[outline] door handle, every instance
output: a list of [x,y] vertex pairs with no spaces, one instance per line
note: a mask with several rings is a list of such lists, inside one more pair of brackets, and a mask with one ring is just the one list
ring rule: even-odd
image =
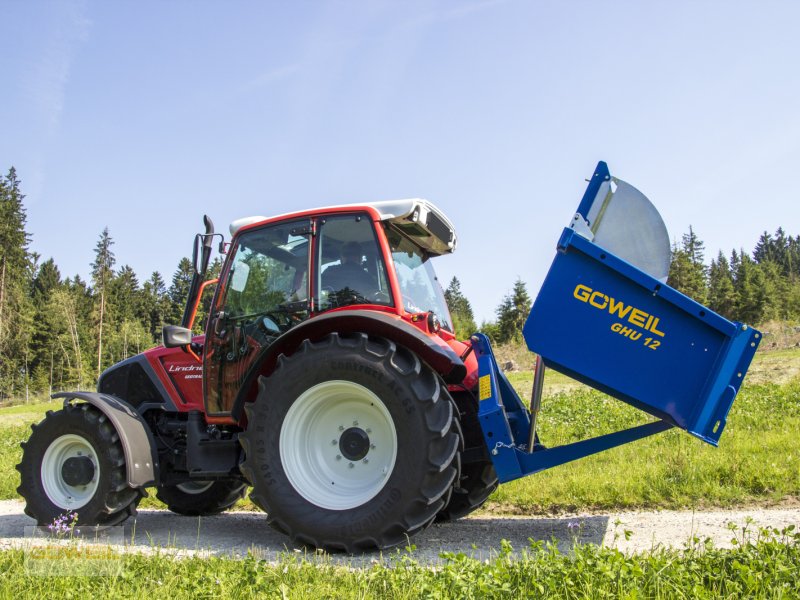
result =
[[215,335],[219,336],[221,332],[220,324],[224,321],[225,317],[225,311],[218,311],[215,316],[214,328],[213,330]]

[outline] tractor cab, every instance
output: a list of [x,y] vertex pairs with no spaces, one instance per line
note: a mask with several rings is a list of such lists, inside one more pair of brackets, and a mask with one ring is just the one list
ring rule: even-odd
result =
[[[441,289],[429,258],[455,251],[456,239],[453,227],[441,211],[426,200],[410,199],[335,207],[272,218],[252,217],[238,220],[231,224],[233,258],[227,271],[226,289],[234,302],[247,284],[251,267],[255,265],[256,277],[251,285],[263,284],[255,293],[262,296],[264,283],[277,312],[295,313],[295,321],[327,310],[356,305],[374,305],[398,314],[432,312],[437,314],[445,329],[449,329],[449,316]],[[281,331],[291,326],[294,322],[282,317]]]
[[[453,339],[450,315],[430,258],[455,251],[456,237],[453,227],[441,211],[428,201],[413,199],[334,207],[273,217],[249,217],[230,224],[232,237],[206,326],[203,362],[207,414],[229,415],[249,376],[269,346],[291,329],[326,314],[357,310],[377,312],[395,317],[431,336]],[[198,277],[203,278],[202,261],[198,260]],[[199,297],[188,300],[196,304]]]

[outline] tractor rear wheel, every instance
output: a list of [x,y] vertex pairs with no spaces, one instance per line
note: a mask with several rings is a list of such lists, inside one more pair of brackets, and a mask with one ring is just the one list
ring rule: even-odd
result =
[[498,486],[498,479],[492,462],[478,462],[462,465],[462,475],[459,484],[455,486],[449,501],[436,517],[440,521],[450,521],[464,517],[481,507]]
[[[455,484],[453,492],[447,504],[436,517],[438,521],[449,521],[458,519],[467,515],[481,507],[498,486],[498,478],[488,454],[482,459],[473,458],[470,462],[462,462],[461,475],[460,480]],[[460,421],[464,434],[466,448],[476,449],[485,447],[482,430],[478,419],[478,411],[477,390],[452,393],[460,415]]]
[[318,343],[305,341],[292,356],[282,356],[273,374],[261,378],[258,398],[246,405],[247,427],[240,437],[246,457],[240,469],[253,486],[250,499],[268,513],[268,522],[298,543],[332,551],[354,552],[395,546],[429,525],[448,500],[458,474],[458,451],[462,444],[452,401],[439,376],[410,352],[388,340],[360,334],[346,335],[331,334]]
[[208,516],[218,514],[232,507],[240,499],[244,497],[247,485],[239,480],[220,480],[218,481],[192,481],[170,486],[159,486],[156,494],[157,498],[167,505],[169,510],[178,514],[189,516]]
[[26,501],[25,513],[35,519],[39,525],[52,524],[60,515],[77,513],[77,524],[110,526],[118,524],[136,513],[136,507],[144,492],[129,486],[127,482],[125,457],[119,436],[112,424],[102,412],[88,404],[69,404],[57,412],[49,411],[42,422],[32,425],[32,433],[28,441],[21,444],[23,451],[22,460],[16,467],[21,475],[21,484],[16,490]]

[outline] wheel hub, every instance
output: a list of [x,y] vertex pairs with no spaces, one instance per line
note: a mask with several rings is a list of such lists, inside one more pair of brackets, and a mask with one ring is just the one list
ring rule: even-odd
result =
[[358,427],[351,427],[343,432],[339,440],[339,448],[342,456],[351,461],[359,461],[366,457],[370,448],[370,439],[367,433],[362,429]]
[[91,459],[87,456],[76,456],[65,459],[61,469],[61,476],[65,483],[70,486],[85,486],[91,482],[95,473],[95,468]]
[[280,434],[279,443],[281,463],[291,485],[306,500],[319,507],[332,510],[346,510],[360,506],[375,497],[385,486],[393,470],[398,453],[398,440],[392,416],[384,402],[371,390],[357,383],[345,380],[331,380],[317,384],[298,396],[285,415]]
[[65,434],[54,439],[47,448],[42,458],[40,472],[43,489],[48,499],[59,508],[67,510],[75,510],[88,504],[97,492],[102,475],[100,463],[97,452],[87,438],[76,434]]

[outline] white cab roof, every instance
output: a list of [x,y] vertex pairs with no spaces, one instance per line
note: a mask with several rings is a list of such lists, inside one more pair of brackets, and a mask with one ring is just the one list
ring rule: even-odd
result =
[[[456,236],[453,225],[440,209],[428,200],[417,198],[331,206],[302,212],[322,212],[334,209],[346,208],[361,209],[369,207],[377,211],[381,220],[392,222],[421,245],[434,254],[452,253],[456,246]],[[285,217],[295,213],[287,213],[276,217],[256,216],[246,217],[233,221],[230,226],[230,232],[233,237],[242,228],[269,219]],[[432,238],[428,242],[424,238]]]

